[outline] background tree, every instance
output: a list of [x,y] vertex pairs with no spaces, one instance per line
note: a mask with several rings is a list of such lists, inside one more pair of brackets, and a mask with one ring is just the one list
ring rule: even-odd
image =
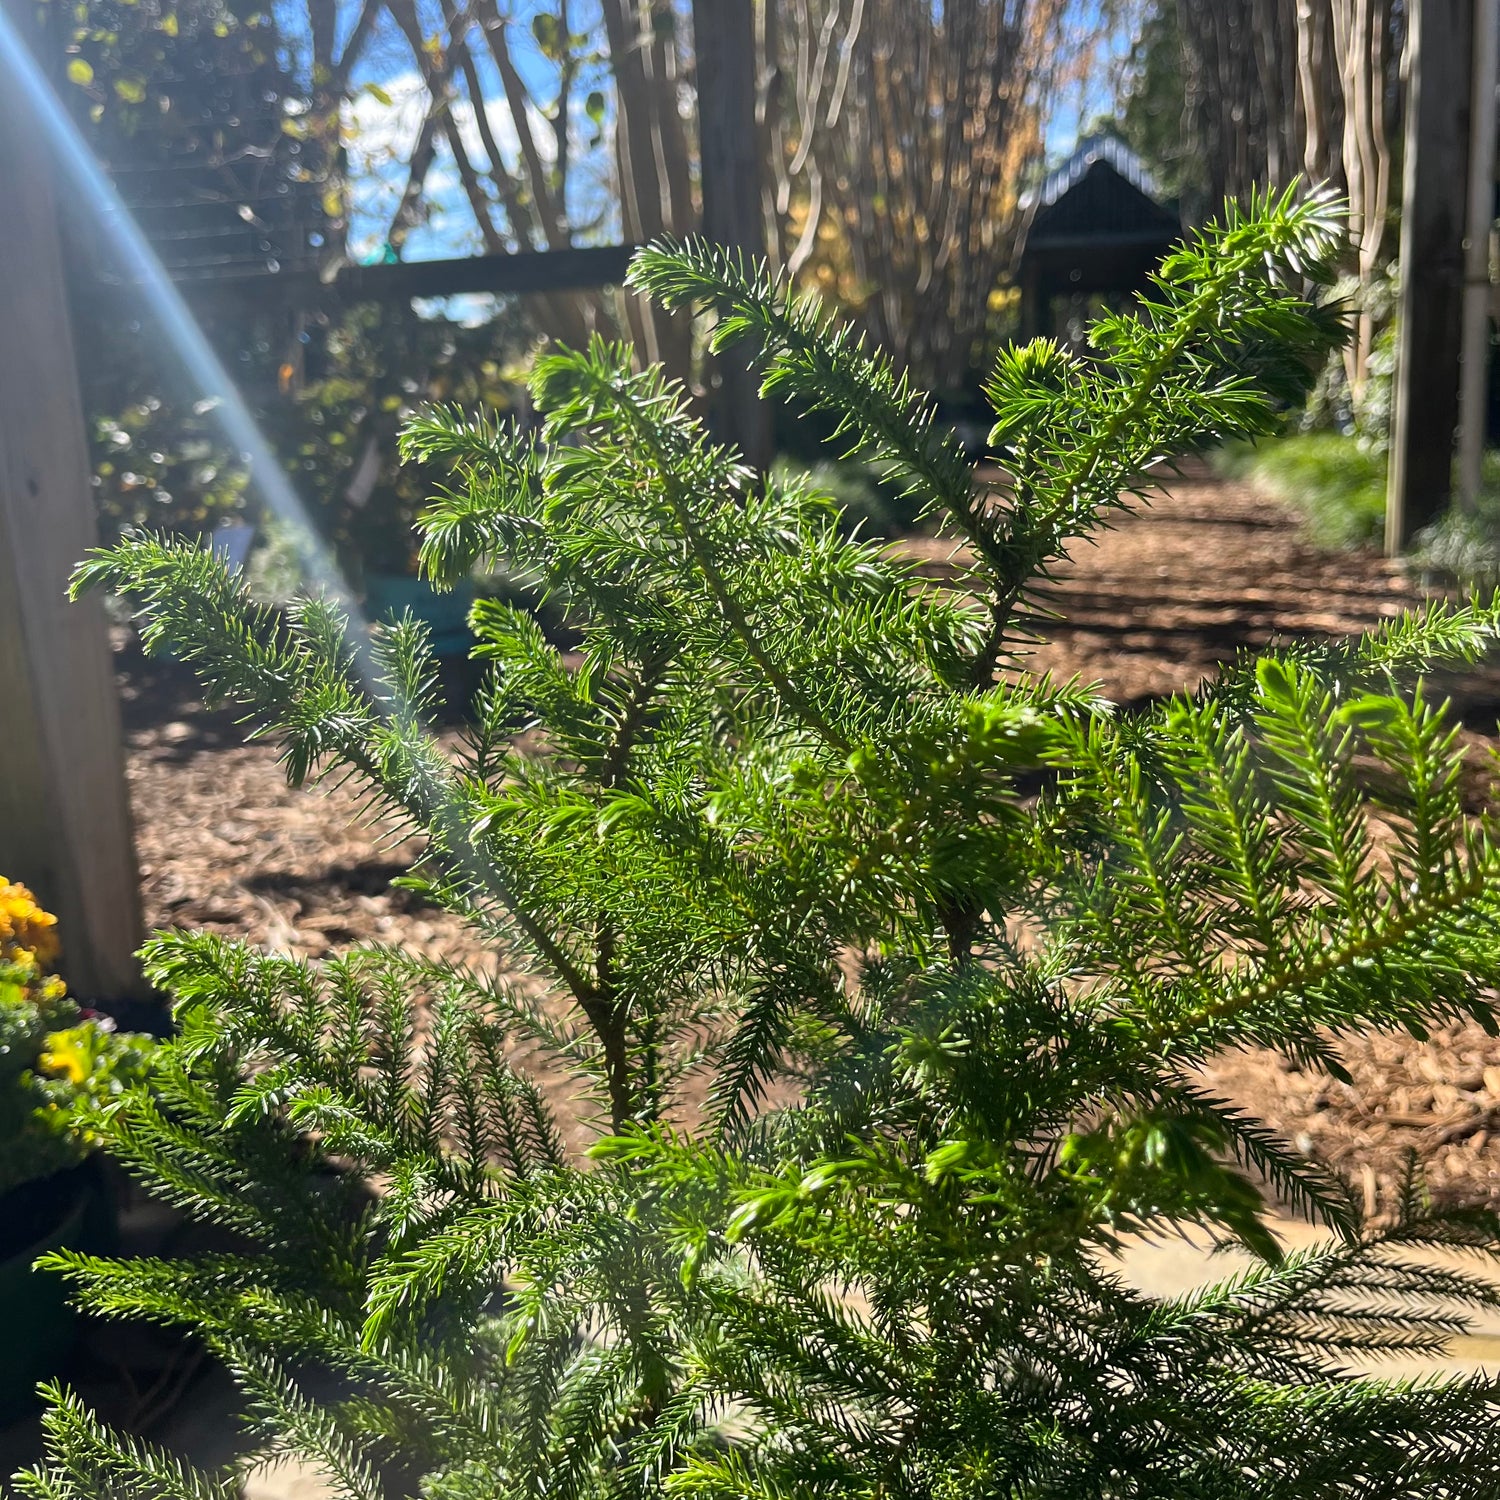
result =
[[856,313],[861,326],[899,361],[942,389],[960,383],[975,360],[988,317],[988,303],[1012,257],[1018,196],[1030,169],[1042,161],[1046,100],[1087,53],[1101,12],[1063,0],[979,0],[963,5],[911,4],[895,0],[782,0],[763,11],[761,114],[770,173],[767,186],[768,241],[790,274],[807,277]]
[[[1188,118],[1179,9],[1174,0],[1138,8],[1132,18],[1135,37],[1126,55],[1121,94],[1115,121],[1126,140],[1149,167],[1163,193],[1177,199],[1186,220],[1197,219],[1199,206],[1210,201],[1209,170]],[[1109,120],[1097,122],[1104,129]]]
[[[328,231],[340,221],[324,201],[333,162],[315,133],[302,124],[307,100],[285,59],[291,45],[266,0],[102,0],[81,8],[46,0],[53,71],[72,88],[68,93],[92,146],[169,270],[192,277],[271,269],[298,270],[326,258]],[[92,270],[106,278],[112,271],[97,220],[79,212],[73,232],[86,243]]]
[[[1352,341],[1344,355],[1346,378],[1354,402],[1363,400],[1378,326],[1379,281],[1394,249],[1390,228],[1393,152],[1401,98],[1399,66],[1404,34],[1404,8],[1399,0],[1160,0],[1137,11],[1138,38],[1127,67],[1123,121],[1132,145],[1183,193],[1185,216],[1195,222],[1226,197],[1243,200],[1257,185],[1285,186],[1296,175],[1332,184],[1350,204],[1348,269],[1355,281],[1359,311]],[[1183,102],[1174,122],[1173,95]]]
[[[301,117],[302,95],[282,60],[283,40],[269,7],[257,0],[113,0],[79,8],[48,0],[49,62],[87,137],[169,271],[185,279],[317,266],[338,220],[325,210],[326,168],[315,140],[286,128]],[[103,514],[110,524],[147,520],[190,527],[206,526],[241,503],[245,477],[234,456],[223,451],[211,411],[166,376],[159,329],[143,320],[131,288],[121,285],[107,231],[85,203],[67,203],[69,269],[87,355],[78,361],[95,448],[94,475]],[[251,400],[261,408],[276,391],[280,367],[300,357],[299,320],[246,303],[228,303],[209,315],[210,333]]]
[[[356,66],[379,42],[377,4],[357,9],[309,3],[303,16],[284,10],[290,37],[268,8],[249,0],[106,0],[82,13],[54,4],[52,57],[84,130],[170,272],[189,287],[255,271],[331,269],[358,252],[350,240],[352,195],[344,137]],[[199,301],[198,314],[350,574],[410,569],[409,525],[425,494],[425,478],[396,464],[395,435],[403,413],[422,401],[459,398],[494,411],[509,409],[519,388],[503,373],[528,347],[532,334],[513,300],[468,323],[418,315],[410,305],[352,308],[331,317],[260,307],[252,297],[218,296]],[[158,327],[143,318],[129,288],[116,287],[111,250],[83,205],[75,205],[75,279],[89,353],[81,362],[95,443],[95,480],[106,527],[145,523],[195,531],[240,511],[247,476],[224,447],[212,412],[175,381]]]

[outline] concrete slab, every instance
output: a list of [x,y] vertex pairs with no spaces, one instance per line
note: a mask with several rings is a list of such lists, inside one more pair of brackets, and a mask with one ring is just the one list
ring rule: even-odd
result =
[[[1128,1282],[1151,1295],[1164,1298],[1181,1296],[1246,1270],[1256,1262],[1249,1253],[1236,1248],[1216,1250],[1207,1232],[1191,1229],[1182,1235],[1132,1242],[1117,1261],[1117,1267]],[[1454,1341],[1445,1357],[1434,1359],[1404,1357],[1379,1359],[1363,1364],[1350,1363],[1364,1373],[1385,1377],[1482,1372],[1500,1377],[1500,1310],[1476,1313],[1462,1308],[1471,1323],[1470,1333]],[[1416,1262],[1491,1276],[1500,1285],[1500,1264],[1474,1255],[1412,1247],[1403,1257]],[[1279,1217],[1271,1222],[1276,1236],[1289,1252],[1329,1243],[1328,1231],[1302,1221]]]

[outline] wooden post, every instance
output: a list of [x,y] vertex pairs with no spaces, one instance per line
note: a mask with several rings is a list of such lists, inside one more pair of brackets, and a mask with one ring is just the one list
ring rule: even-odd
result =
[[1410,0],[1407,46],[1407,100],[1397,353],[1387,500],[1386,551],[1392,557],[1406,551],[1416,533],[1446,512],[1451,494],[1455,430],[1457,425],[1462,311],[1469,103],[1471,80],[1469,46],[1474,0]]
[[[693,0],[693,28],[698,109],[703,233],[710,240],[760,260],[765,256],[760,167],[760,135],[756,121],[756,60],[754,0]],[[732,349],[717,361],[718,388],[710,405],[710,420],[721,438],[734,444],[750,464],[763,468],[770,464],[773,446],[770,408],[758,396],[758,381],[745,367],[745,352]]]
[[1040,277],[1037,265],[1033,262],[1024,266],[1021,275],[1019,325],[1019,342],[1028,342],[1042,336],[1049,331],[1043,327],[1042,304],[1040,289]]
[[1495,214],[1496,108],[1500,77],[1500,0],[1479,0],[1474,19],[1471,103],[1463,301],[1458,474],[1460,503],[1466,512],[1473,512],[1481,489],[1489,394],[1491,272],[1490,261],[1491,235]]
[[[139,997],[144,986],[133,954],[141,939],[139,891],[124,770],[118,700],[102,602],[96,597],[74,606],[65,599],[69,571],[97,539],[86,440],[62,270],[62,254],[52,188],[55,166],[17,87],[0,89],[0,199],[7,211],[0,243],[0,875],[27,883],[60,920],[63,974],[81,1000]],[[10,18],[20,23],[30,5],[5,0]]]

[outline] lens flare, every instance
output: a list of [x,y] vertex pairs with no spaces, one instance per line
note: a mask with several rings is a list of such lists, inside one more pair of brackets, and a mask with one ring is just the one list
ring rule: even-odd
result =
[[347,639],[362,681],[373,688],[377,680],[363,619],[332,554],[236,386],[150,244],[44,74],[4,5],[0,5],[0,73],[20,94],[48,136],[58,168],[71,188],[98,219],[107,243],[113,247],[122,281],[138,294],[171,351],[180,362],[196,398],[212,404],[213,415],[225,437],[247,468],[252,492],[290,533],[304,578],[341,608],[348,618]]

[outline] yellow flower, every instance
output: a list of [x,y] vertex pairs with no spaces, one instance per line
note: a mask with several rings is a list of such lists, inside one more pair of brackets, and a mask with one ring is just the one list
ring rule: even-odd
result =
[[65,1077],[75,1086],[82,1086],[99,1065],[100,1036],[95,1028],[84,1025],[52,1033],[46,1038],[46,1048],[41,1055],[40,1064],[43,1070],[55,1076]]
[[45,967],[55,960],[60,949],[55,930],[57,919],[38,905],[33,895],[25,886],[0,877],[0,960],[17,961],[26,956],[33,957],[39,967]]

